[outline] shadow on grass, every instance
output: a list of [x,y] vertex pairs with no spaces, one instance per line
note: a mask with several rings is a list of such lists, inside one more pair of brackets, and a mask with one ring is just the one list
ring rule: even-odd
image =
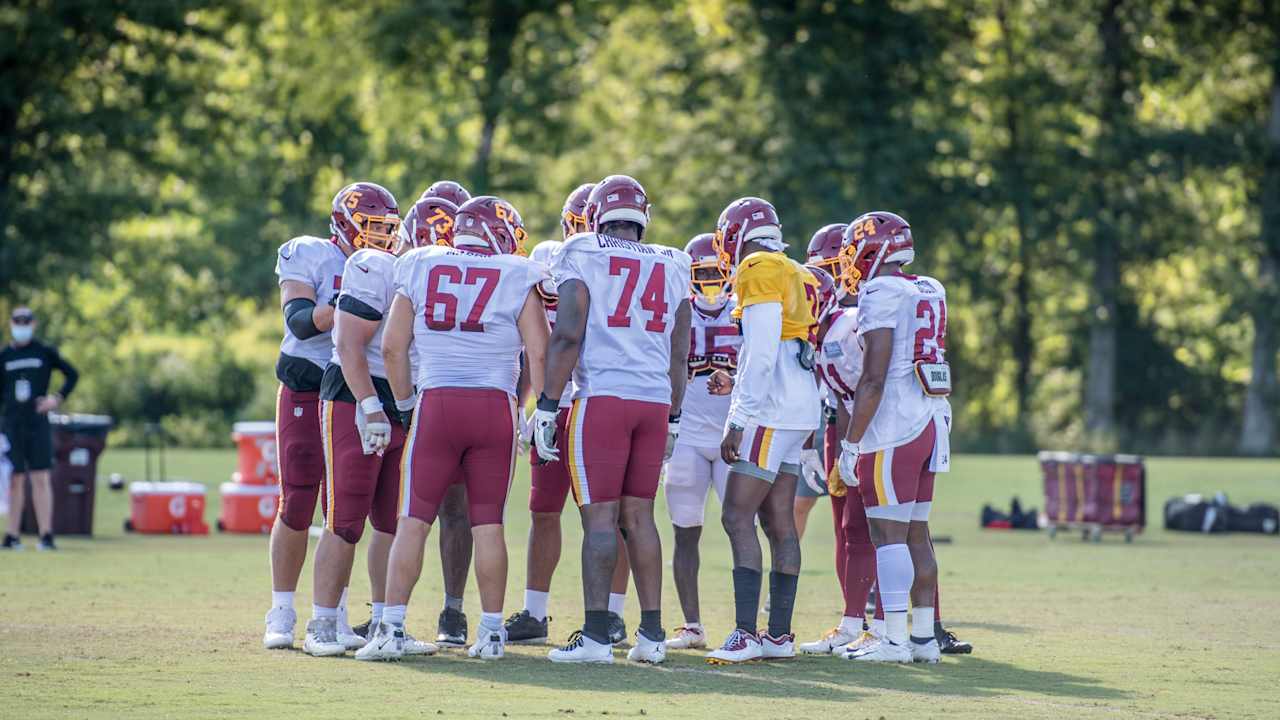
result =
[[1032,632],[1031,628],[1026,626],[1007,624],[983,622],[976,622],[957,620],[949,620],[947,623],[947,629],[954,629],[958,628],[969,629],[980,629],[998,633],[1015,634],[1028,634]]
[[835,658],[803,657],[790,661],[758,663],[721,669],[707,665],[701,654],[672,653],[665,664],[656,667],[640,666],[626,662],[624,654],[616,653],[614,666],[555,665],[540,655],[520,652],[492,664],[452,654],[397,663],[397,669],[432,676],[449,676],[558,690],[676,695],[686,693],[714,693],[775,699],[779,697],[840,702],[855,701],[882,690],[941,696],[990,697],[1019,692],[1048,697],[1099,700],[1128,698],[1129,692],[1099,684],[1099,680],[1063,672],[1035,670],[975,657],[948,659],[940,666],[867,666]]

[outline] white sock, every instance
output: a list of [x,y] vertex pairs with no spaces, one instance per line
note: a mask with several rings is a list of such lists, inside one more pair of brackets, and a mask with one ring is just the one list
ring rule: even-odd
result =
[[338,616],[338,609],[335,607],[323,607],[313,604],[313,619],[322,619],[331,618],[336,620]]
[[609,612],[622,616],[624,612],[626,596],[625,593],[615,593],[611,592],[609,596],[608,607]]
[[899,645],[906,646],[909,638],[908,631],[908,614],[906,610],[898,611],[885,611],[885,618],[886,638],[895,644]]
[[496,613],[482,612],[480,623],[480,627],[485,629],[497,631],[503,627],[503,620],[500,612]]
[[338,603],[338,607],[345,609],[347,607],[349,587],[344,587]]
[[684,625],[685,629],[695,630],[699,632],[703,632],[704,630],[703,625],[699,622],[685,622]]
[[863,619],[859,617],[843,616],[840,623],[840,628],[845,634],[855,636],[859,635],[862,631],[863,623]]
[[524,601],[525,609],[528,610],[531,616],[540,621],[545,620],[547,615],[547,608],[549,600],[549,592],[526,589]]
[[393,625],[403,626],[405,622],[407,607],[406,605],[385,605],[380,613],[381,621]]
[[934,607],[915,607],[912,612],[912,637],[931,640],[934,639]]
[[272,608],[279,608],[293,609],[295,591],[276,591],[272,590]]
[[372,602],[371,620],[371,624],[379,622],[384,619],[387,606],[385,602]]
[[885,637],[885,620],[873,618],[869,623],[869,626],[873,634],[880,638]]

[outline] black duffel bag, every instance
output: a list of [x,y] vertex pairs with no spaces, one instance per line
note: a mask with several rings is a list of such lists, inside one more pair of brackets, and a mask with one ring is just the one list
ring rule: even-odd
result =
[[1207,500],[1197,494],[1190,494],[1180,497],[1172,498],[1164,504],[1164,526],[1165,530],[1212,533],[1228,532],[1227,514],[1218,502]]
[[1255,503],[1242,510],[1232,506],[1228,506],[1227,519],[1228,530],[1234,532],[1249,532],[1269,534],[1278,534],[1280,530],[1280,511],[1274,506],[1263,503]]

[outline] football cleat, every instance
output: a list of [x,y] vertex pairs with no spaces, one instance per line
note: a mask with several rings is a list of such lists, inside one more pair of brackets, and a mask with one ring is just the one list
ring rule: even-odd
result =
[[436,643],[442,647],[460,648],[467,646],[467,617],[462,611],[446,607],[440,613],[438,623],[438,632]]
[[355,659],[365,661],[379,661],[400,660],[405,654],[405,646],[406,634],[402,626],[398,626],[388,623],[379,623],[372,627],[369,638],[365,645],[355,652]]
[[913,662],[922,663],[938,663],[940,659],[941,655],[939,644],[934,638],[931,637],[924,640],[924,642],[919,642],[916,638],[912,638],[910,642],[911,653]]
[[614,645],[625,644],[627,637],[627,632],[625,622],[619,614],[610,612],[609,621],[609,642]]
[[313,618],[307,625],[303,649],[307,654],[317,657],[339,656],[345,654],[347,647],[338,639],[336,618]]
[[409,656],[427,656],[436,654],[440,648],[433,642],[416,639],[406,631],[404,633],[404,655]]
[[468,657],[490,660],[501,659],[504,655],[505,638],[506,632],[500,628],[496,630],[482,627],[478,629],[479,640],[468,649]]
[[507,641],[512,644],[545,644],[548,638],[548,626],[550,617],[540,620],[534,618],[527,609],[512,614],[504,623],[504,628],[507,633]]
[[973,650],[972,644],[968,642],[959,640],[953,632],[943,629],[940,624],[935,624],[935,636],[942,654],[971,654]]
[[294,629],[296,621],[296,611],[292,608],[275,607],[269,610],[265,618],[265,630],[263,638],[263,645],[265,649],[291,649],[294,645]]
[[569,637],[566,644],[549,652],[548,657],[552,662],[563,663],[596,663],[611,664],[613,660],[612,645],[599,643],[588,637],[580,631],[574,631]]
[[760,640],[763,659],[789,659],[795,657],[794,638],[794,633],[787,633],[777,637],[771,636],[767,632],[760,635]]
[[816,641],[801,644],[798,649],[803,654],[832,654],[838,647],[842,647],[854,641],[857,637],[850,634],[837,625]]
[[5,534],[2,547],[6,550],[21,551],[24,547],[20,538],[21,537],[10,534]]
[[652,664],[659,664],[665,660],[667,646],[663,639],[653,640],[647,637],[643,632],[638,630],[635,635],[635,645],[628,651],[627,660],[634,662]]
[[903,645],[898,645],[887,639],[882,639],[857,651],[846,651],[841,657],[848,660],[867,662],[896,663],[910,664],[913,660],[911,649]]
[[674,637],[667,639],[665,642],[668,649],[685,649],[706,648],[706,636],[705,632],[701,627],[693,626],[681,626],[674,630]]
[[37,547],[38,551],[49,551],[58,550],[55,544],[53,535],[50,533],[46,533],[40,537]]
[[363,638],[368,638],[370,629],[373,624],[372,617],[370,619],[358,625],[352,627],[351,629],[353,633]]
[[366,641],[365,637],[356,633],[354,629],[350,626],[346,619],[344,611],[340,609],[340,613],[336,625],[337,639],[344,645],[347,650],[357,650],[361,648],[365,645]]
[[709,664],[717,665],[736,664],[761,659],[763,652],[761,642],[757,635],[740,629],[735,629],[728,637],[721,647],[709,653],[706,658]]
[[837,655],[842,655],[847,652],[856,652],[866,648],[875,643],[880,641],[880,638],[872,632],[864,630],[852,641],[845,645],[833,648],[830,654]]

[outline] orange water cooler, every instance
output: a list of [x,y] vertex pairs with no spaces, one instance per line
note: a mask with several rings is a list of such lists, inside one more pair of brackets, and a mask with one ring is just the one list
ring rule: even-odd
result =
[[126,531],[153,534],[208,534],[209,529],[204,520],[205,498],[205,486],[196,482],[171,481],[167,482],[134,482],[129,485],[131,512],[129,519],[124,522]]
[[279,490],[277,485],[258,485],[230,482],[220,485],[221,511],[217,524],[219,531],[238,533],[261,534],[269,534],[276,515],[279,498]]
[[275,426],[273,422],[265,421],[244,421],[233,424],[232,440],[237,444],[238,456],[237,469],[232,478],[233,482],[255,485],[273,485],[277,484],[278,468]]

